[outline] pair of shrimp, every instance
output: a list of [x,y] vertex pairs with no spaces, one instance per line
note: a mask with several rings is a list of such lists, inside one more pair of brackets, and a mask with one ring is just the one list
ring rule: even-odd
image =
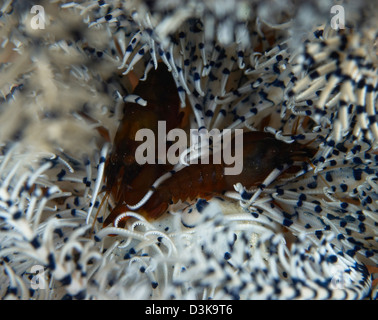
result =
[[[144,128],[151,129],[156,135],[158,121],[166,121],[167,131],[182,126],[183,112],[180,112],[180,100],[172,77],[164,65],[160,64],[157,70],[150,72],[147,82],[139,82],[134,93],[143,97],[148,97],[146,107],[126,102],[124,117],[116,134],[113,149],[106,163],[105,171],[107,196],[112,196],[116,204],[104,223],[104,227],[114,222],[119,215],[129,210],[129,207],[138,203],[150,189],[155,180],[172,169],[172,165],[154,164],[139,165],[135,160],[135,152],[141,142],[135,141],[135,135],[138,130]],[[145,203],[136,210],[148,219],[155,219],[162,215],[168,208],[169,204],[199,197],[207,198],[229,191],[233,191],[235,183],[240,183],[247,188],[259,186],[274,169],[291,163],[296,158],[307,159],[313,156],[314,151],[296,142],[289,144],[277,140],[272,134],[257,131],[244,133],[243,140],[243,169],[239,175],[225,175],[224,169],[228,166],[224,163],[216,164],[192,164],[176,172],[157,187]]]

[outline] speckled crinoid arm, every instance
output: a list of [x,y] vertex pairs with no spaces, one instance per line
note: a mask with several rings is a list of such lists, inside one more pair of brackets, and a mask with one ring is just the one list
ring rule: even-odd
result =
[[[0,294],[5,299],[378,299],[375,271],[377,266],[377,161],[377,10],[371,1],[344,1],[345,29],[333,30],[330,24],[332,1],[291,1],[225,0],[217,1],[113,0],[39,1],[45,13],[44,28],[34,28],[36,20],[30,2],[8,0],[0,4]],[[147,221],[143,215],[125,210],[119,218],[128,217],[125,227],[101,227],[113,204],[103,205],[95,221],[95,215],[105,194],[103,169],[123,113],[124,102],[142,106],[149,102],[133,93],[136,81],[147,77],[160,61],[171,73],[181,106],[191,107],[190,128],[242,129],[268,132],[283,143],[296,143],[316,149],[311,161],[295,160],[296,170],[273,168],[260,188],[236,183],[234,190],[210,199],[197,199],[168,206],[168,212],[155,221]],[[199,156],[189,151],[188,156]],[[156,186],[164,180],[162,175]]]

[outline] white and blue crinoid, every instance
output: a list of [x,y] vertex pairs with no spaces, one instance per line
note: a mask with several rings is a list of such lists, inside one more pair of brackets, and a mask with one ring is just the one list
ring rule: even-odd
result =
[[[348,14],[344,29],[335,30],[329,25],[331,2],[263,1],[250,0],[198,1],[142,1],[41,1],[45,16],[44,29],[32,28],[31,3],[8,0],[0,8],[0,89],[2,94],[0,108],[0,297],[10,299],[348,299],[378,298],[373,276],[377,266],[377,189],[377,82],[377,13],[366,0],[360,6],[346,1],[342,6]],[[191,128],[265,130],[288,143],[298,141],[316,148],[316,155],[294,175],[281,175],[274,169],[262,188],[246,191],[242,185],[235,185],[235,191],[207,201],[203,199],[172,208],[160,219],[150,223],[135,212],[125,228],[101,227],[106,206],[96,215],[103,197],[103,171],[110,148],[106,135],[112,140],[122,117],[122,106],[125,101],[145,104],[130,91],[133,74],[143,79],[158,62],[164,63],[175,81],[181,105],[192,108]]]

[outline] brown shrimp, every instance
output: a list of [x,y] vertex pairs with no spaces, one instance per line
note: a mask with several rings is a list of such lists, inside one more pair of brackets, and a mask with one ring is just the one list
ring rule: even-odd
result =
[[[307,159],[313,156],[315,152],[311,149],[304,146],[296,142],[288,144],[278,140],[270,134],[262,132],[249,132],[243,134],[243,167],[242,172],[238,175],[224,175],[225,164],[210,164],[192,164],[175,173],[161,184],[157,188],[150,198],[140,209],[136,210],[148,219],[153,219],[157,218],[166,211],[170,203],[175,203],[180,200],[184,201],[188,199],[192,200],[197,197],[209,197],[229,191],[233,191],[235,183],[240,183],[247,188],[255,187],[261,185],[269,174],[276,168],[282,167],[286,164],[291,164],[294,160]],[[109,224],[115,219],[118,214],[127,211],[126,205],[118,208],[104,223]]]
[[177,92],[177,88],[171,74],[161,62],[156,70],[151,70],[146,81],[139,81],[133,93],[141,97],[148,102],[146,107],[135,103],[125,103],[124,108],[124,115],[116,134],[114,140],[113,148],[110,155],[106,161],[104,173],[106,184],[105,188],[106,194],[106,198],[111,195],[116,203],[120,204],[125,202],[129,204],[137,203],[146,192],[152,183],[165,172],[171,169],[171,165],[163,165],[159,164],[151,165],[146,164],[142,165],[138,164],[135,159],[135,151],[142,142],[135,140],[135,135],[138,130],[147,128],[151,130],[156,134],[158,129],[158,121],[165,121],[167,130],[179,127],[181,125],[184,113],[180,106],[180,100]]

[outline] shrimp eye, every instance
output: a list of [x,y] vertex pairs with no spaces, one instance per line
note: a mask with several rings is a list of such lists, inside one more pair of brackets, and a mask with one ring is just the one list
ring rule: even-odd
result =
[[135,157],[132,155],[124,155],[123,158],[123,163],[126,165],[131,165],[135,163]]
[[119,158],[119,156],[117,152],[115,152],[111,154],[110,159],[110,163],[111,165],[115,165],[117,162]]

